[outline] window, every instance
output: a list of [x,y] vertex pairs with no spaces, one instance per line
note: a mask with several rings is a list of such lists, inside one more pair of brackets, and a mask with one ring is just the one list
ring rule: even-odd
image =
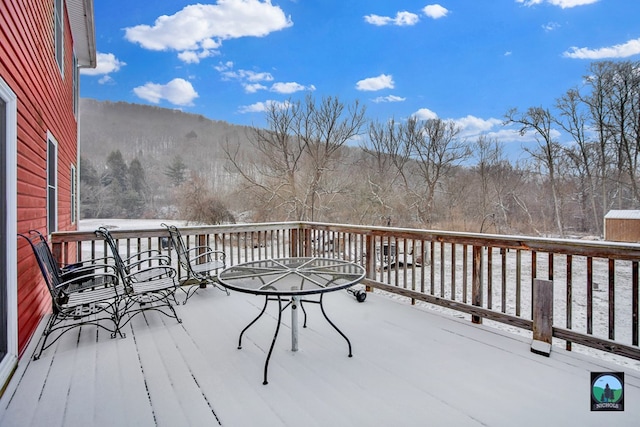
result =
[[57,141],[49,133],[47,144],[48,145],[47,152],[47,218],[48,234],[57,231],[57,196],[58,192],[57,181]]
[[71,223],[74,224],[76,223],[77,211],[78,206],[77,205],[77,178],[76,169],[75,165],[71,165],[70,179],[71,187],[71,192],[70,196],[71,204]]
[[61,74],[64,74],[64,67],[63,69],[64,61],[64,0],[54,0],[54,25],[55,29],[54,34],[55,53],[56,61],[60,70]]

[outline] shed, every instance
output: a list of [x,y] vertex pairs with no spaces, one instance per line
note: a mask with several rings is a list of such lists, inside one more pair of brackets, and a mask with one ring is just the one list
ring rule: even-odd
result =
[[640,210],[611,210],[605,215],[604,228],[604,232],[605,240],[611,241],[636,243],[640,241]]

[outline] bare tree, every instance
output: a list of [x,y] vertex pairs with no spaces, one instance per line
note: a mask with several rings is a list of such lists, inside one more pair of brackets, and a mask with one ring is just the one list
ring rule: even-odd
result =
[[303,103],[290,101],[283,104],[271,104],[266,113],[269,129],[253,128],[249,144],[259,154],[250,161],[242,160],[238,149],[232,150],[227,146],[226,153],[233,170],[245,179],[246,188],[277,216],[298,220],[315,220],[315,212],[321,209],[322,197],[328,190],[322,186],[323,178],[336,167],[341,155],[341,148],[351,139],[359,135],[364,124],[364,108],[357,101],[347,106],[337,98],[325,97],[318,104],[312,96],[308,95]]
[[180,218],[194,223],[207,224],[235,223],[235,219],[233,215],[221,200],[215,193],[211,185],[196,172],[192,172],[189,180],[186,181],[176,188],[176,192],[178,201],[178,211]]
[[490,217],[495,225],[496,208],[499,204],[494,201],[494,187],[498,184],[494,178],[494,174],[503,160],[503,156],[502,147],[497,140],[481,135],[475,142],[474,147],[475,157],[477,161],[474,171],[478,177],[479,189],[477,193],[480,198],[480,209],[478,212],[477,205],[475,210],[478,216],[478,220],[480,224],[480,233],[484,230],[485,223]]
[[411,161],[405,164],[401,172],[406,182],[410,183],[410,191],[415,198],[415,207],[420,221],[427,224],[433,221],[434,204],[436,192],[444,177],[451,172],[454,167],[470,156],[470,148],[458,139],[459,127],[452,121],[445,121],[441,119],[430,119],[423,121],[411,116],[403,126],[402,140],[410,154]]
[[519,131],[522,136],[532,130],[538,146],[532,149],[525,147],[522,148],[542,167],[542,172],[547,174],[548,179],[551,189],[554,213],[554,218],[558,233],[564,237],[564,231],[562,209],[562,199],[559,190],[558,175],[558,161],[562,151],[561,145],[553,138],[552,125],[556,122],[549,110],[539,107],[531,107],[524,113],[519,113],[515,108],[508,111],[505,116],[506,119],[505,124],[516,124],[521,126]]
[[407,185],[402,174],[405,165],[409,160],[409,147],[402,143],[401,129],[394,118],[383,123],[377,121],[369,124],[368,141],[361,144],[361,148],[364,154],[362,169],[366,177],[367,189],[367,212],[371,211],[375,220],[381,220],[385,225],[390,223],[392,217],[399,214],[395,201],[398,199],[398,191],[399,185],[406,189]]
[[[640,95],[640,65],[629,62],[611,64],[613,71],[607,75],[611,78],[608,101],[611,121],[610,125],[619,156],[619,167],[626,175],[626,182],[630,189],[633,205],[637,206],[640,201],[640,194],[638,184],[638,172],[640,152],[640,131],[638,123],[640,119],[639,115]],[[621,200],[619,206],[624,206]],[[620,198],[623,192],[619,192]]]
[[318,105],[312,96],[308,95],[305,100],[305,106],[298,122],[298,135],[305,143],[306,153],[309,157],[312,169],[311,174],[311,180],[306,191],[310,196],[310,220],[315,220],[315,213],[322,194],[327,192],[322,189],[322,180],[325,174],[332,172],[336,162],[339,158],[341,149],[348,141],[361,134],[365,121],[365,108],[355,101],[353,105],[346,106],[336,97],[328,97],[322,98]]
[[[565,151],[569,160],[575,171],[575,175],[579,183],[578,199],[584,217],[591,216],[591,221],[599,235],[602,231],[602,221],[596,198],[599,186],[597,177],[598,159],[596,145],[587,139],[588,123],[588,114],[584,109],[578,90],[571,89],[555,102],[560,115],[553,120],[573,139],[574,145],[569,147]],[[591,215],[586,215],[589,210]]]
[[600,203],[602,207],[601,216],[603,218],[609,207],[609,193],[608,184],[610,180],[610,166],[611,162],[618,163],[613,159],[618,156],[616,151],[611,149],[612,145],[612,133],[609,125],[610,117],[609,105],[607,101],[610,91],[610,73],[611,63],[607,62],[599,62],[591,64],[588,75],[583,78],[591,92],[580,98],[587,105],[589,112],[591,127],[595,134],[596,142],[596,156],[595,161],[600,189]]

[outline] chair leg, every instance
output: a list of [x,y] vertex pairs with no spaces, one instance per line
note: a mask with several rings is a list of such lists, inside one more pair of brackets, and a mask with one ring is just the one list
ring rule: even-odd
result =
[[[187,282],[197,279],[187,279],[182,283],[187,283],[180,286],[180,288],[186,295],[186,296],[182,304],[186,304],[189,299],[198,292],[198,290],[207,286],[210,285],[220,290],[225,292],[228,297],[230,294],[229,290],[222,286],[218,281],[216,277],[206,277],[208,278],[203,278],[199,281],[192,284]],[[188,286],[187,290],[183,289]]]
[[[182,319],[178,315],[170,301],[172,297],[175,301],[175,293],[173,292],[169,294],[153,293],[136,295],[129,297],[125,303],[125,307],[122,313],[119,317],[120,321],[119,320],[118,330],[119,330],[132,320],[133,317],[143,312],[150,311],[157,311],[167,316],[168,317],[175,318],[178,323],[182,323]],[[170,312],[163,310],[164,306],[168,308]],[[145,297],[150,299],[147,301],[141,301]],[[121,321],[126,315],[127,319],[123,322]],[[139,308],[132,308],[138,303]]]
[[58,316],[56,313],[53,313],[49,319],[41,337],[42,343],[39,342],[36,348],[36,350],[39,346],[39,351],[34,352],[33,360],[38,360],[41,356],[43,352],[51,343],[47,346],[47,341],[49,337],[52,332],[53,326]]

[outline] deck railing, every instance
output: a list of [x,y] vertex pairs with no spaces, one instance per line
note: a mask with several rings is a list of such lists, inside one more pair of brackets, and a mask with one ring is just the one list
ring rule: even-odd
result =
[[[227,265],[233,265],[245,261],[280,257],[317,255],[345,259],[362,264],[367,270],[365,285],[408,298],[411,303],[421,301],[467,314],[475,324],[487,319],[530,331],[534,331],[534,287],[539,278],[553,282],[552,312],[545,321],[552,325],[553,338],[565,340],[567,350],[575,343],[631,358],[640,361],[639,334],[639,275],[640,245],[610,242],[539,238],[382,227],[374,227],[304,222],[257,224],[185,227],[180,228],[188,246],[207,245],[227,253]],[[92,232],[62,232],[53,234],[51,239],[55,255],[66,263],[108,254],[104,243]],[[169,254],[168,235],[164,228],[136,230],[112,230],[112,235],[119,241],[121,249],[126,256],[153,247]]]

